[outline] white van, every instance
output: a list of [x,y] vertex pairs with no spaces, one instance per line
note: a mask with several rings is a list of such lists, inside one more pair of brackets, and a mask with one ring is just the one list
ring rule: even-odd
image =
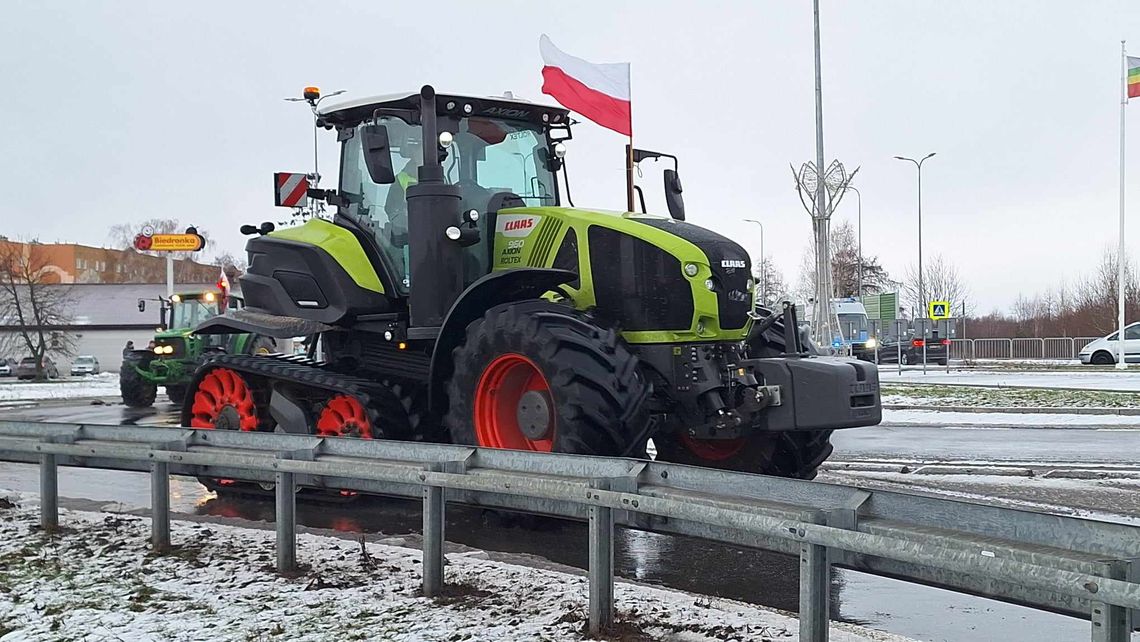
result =
[[[1116,363],[1119,349],[1116,331],[1109,335],[1091,342],[1081,349],[1078,356],[1082,364],[1109,365]],[[1140,363],[1140,321],[1125,326],[1125,363]]]

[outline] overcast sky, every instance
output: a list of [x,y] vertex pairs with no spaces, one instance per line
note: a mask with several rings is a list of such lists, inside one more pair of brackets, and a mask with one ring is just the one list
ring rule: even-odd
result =
[[[521,96],[543,102],[537,40],[545,31],[563,51],[597,62],[632,62],[634,128],[637,145],[679,154],[689,220],[741,240],[755,258],[759,253],[759,229],[742,218],[764,220],[766,251],[794,282],[811,225],[795,194],[788,165],[815,158],[811,2],[804,0],[721,2],[429,2],[430,14],[406,13],[422,5],[390,2],[6,2],[0,26],[0,171],[6,183],[0,206],[0,235],[103,245],[113,223],[169,216],[207,228],[222,249],[241,251],[238,225],[283,218],[272,205],[271,172],[311,170],[311,117],[304,105],[282,101],[310,83],[356,97],[433,85],[440,91]],[[863,252],[876,255],[896,278],[916,259],[915,169],[891,157],[939,154],[923,166],[925,255],[941,253],[960,268],[979,311],[1008,307],[1015,298],[1074,280],[1092,268],[1104,248],[1117,242],[1120,40],[1131,36],[1140,55],[1140,2],[822,1],[823,81],[826,155],[861,168],[856,182],[863,194]],[[624,206],[621,136],[587,123],[577,126],[568,157],[575,203],[617,209]],[[1131,113],[1129,186],[1140,184],[1140,119]],[[326,187],[335,183],[336,142],[327,134],[320,147]],[[1140,190],[1132,189],[1127,240],[1132,250],[1140,239]],[[836,214],[837,220],[856,218],[856,200],[852,194]],[[660,204],[657,173],[646,190]]]

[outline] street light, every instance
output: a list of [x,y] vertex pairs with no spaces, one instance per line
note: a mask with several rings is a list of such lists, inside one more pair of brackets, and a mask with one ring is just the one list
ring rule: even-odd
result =
[[766,304],[765,294],[766,282],[765,275],[764,236],[764,229],[761,221],[753,219],[743,219],[747,222],[751,222],[760,226],[760,247],[761,251],[760,262],[760,299],[762,304]]
[[[917,191],[918,201],[918,253],[919,301],[921,314],[929,316],[927,302],[925,298],[925,294],[923,277],[921,207],[922,202],[921,193],[921,173],[922,163],[934,156],[936,152],[931,152],[920,160],[899,156],[895,156],[896,159],[914,163],[917,169],[918,185]],[[923,329],[923,373],[926,374],[926,359],[927,353],[926,346],[927,324],[924,320]]]
[[927,307],[925,299],[925,294],[923,276],[922,249],[922,228],[921,207],[922,203],[921,192],[921,170],[923,162],[931,157],[935,156],[936,152],[931,152],[920,160],[916,160],[912,158],[897,156],[893,158],[914,163],[917,169],[918,223],[918,295],[920,307],[924,314]]
[[863,284],[862,280],[863,272],[861,242],[861,192],[854,186],[848,185],[847,188],[853,191],[857,194],[857,206],[858,212],[857,219],[858,257],[857,286],[857,295],[861,301],[863,294]]

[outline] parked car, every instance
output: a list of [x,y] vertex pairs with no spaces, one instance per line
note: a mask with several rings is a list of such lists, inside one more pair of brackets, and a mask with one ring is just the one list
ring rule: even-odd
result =
[[[15,370],[16,376],[20,379],[32,379],[36,377],[36,361],[34,357],[24,357],[18,364]],[[50,379],[59,377],[59,372],[57,367],[53,360],[49,357],[45,356],[43,360],[44,375]]]
[[[1104,337],[1096,340],[1083,347],[1077,355],[1082,364],[1109,365],[1117,363],[1118,347],[1117,341],[1118,333],[1114,332]],[[1140,363],[1140,322],[1135,322],[1125,327],[1125,363]]]
[[896,339],[885,341],[879,345],[879,363],[901,363],[902,365],[921,364],[923,359],[925,343],[925,354],[927,363],[936,363],[940,365],[946,365],[950,343],[950,339],[937,339],[925,340],[917,336],[916,338],[905,338],[900,341]]
[[69,373],[73,376],[93,375],[100,373],[100,364],[96,357],[89,355],[76,356]]
[[0,357],[0,376],[6,377],[13,375],[17,366],[17,362],[13,359],[5,357]]

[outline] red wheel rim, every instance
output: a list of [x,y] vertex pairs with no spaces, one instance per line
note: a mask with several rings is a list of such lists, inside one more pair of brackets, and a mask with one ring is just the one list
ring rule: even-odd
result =
[[680,439],[688,450],[702,460],[713,461],[722,461],[737,455],[744,447],[746,442],[744,438],[717,440],[696,439],[684,434]]
[[202,429],[225,429],[247,431],[256,431],[258,427],[258,416],[252,393],[245,380],[236,372],[226,367],[212,370],[203,377],[195,391],[192,409],[191,427]]
[[317,422],[317,434],[326,437],[348,437],[366,439],[373,439],[370,419],[365,409],[357,398],[346,395],[338,395],[329,401],[323,409]]
[[[553,451],[555,428],[555,416],[550,387],[538,366],[527,357],[512,352],[495,358],[485,369],[476,387],[474,406],[474,420],[477,445],[488,447],[547,452]],[[528,392],[538,392],[544,394],[548,410],[548,428],[541,438],[528,438],[520,425],[518,415],[520,403]]]

